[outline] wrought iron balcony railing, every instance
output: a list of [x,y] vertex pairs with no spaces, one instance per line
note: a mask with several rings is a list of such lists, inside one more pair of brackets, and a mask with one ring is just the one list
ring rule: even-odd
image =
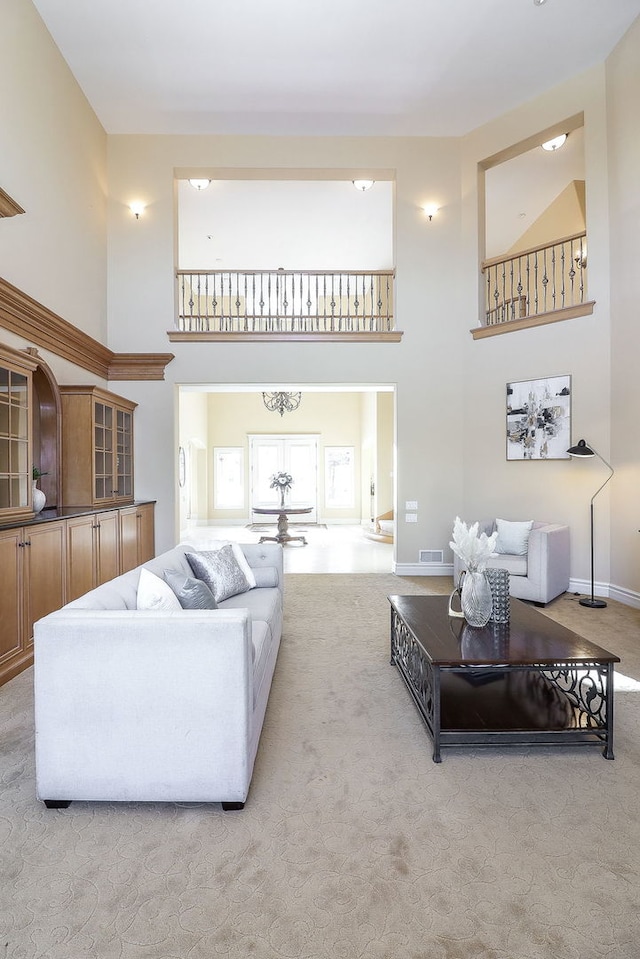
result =
[[525,250],[511,256],[502,256],[485,261],[482,265],[485,281],[486,296],[485,305],[485,326],[489,327],[580,306],[586,302],[587,251],[586,233],[582,232],[559,240],[539,248]]
[[178,292],[177,329],[179,333],[190,334],[234,335],[295,334],[343,335],[356,334],[389,334],[395,332],[393,311],[394,293],[394,271],[345,271],[341,272],[280,270],[270,271],[200,271],[178,270],[177,274]]

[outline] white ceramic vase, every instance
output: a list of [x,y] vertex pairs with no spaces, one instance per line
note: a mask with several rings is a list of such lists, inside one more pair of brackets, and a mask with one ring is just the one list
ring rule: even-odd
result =
[[46,497],[43,491],[38,488],[35,481],[32,482],[32,503],[34,512],[39,513],[44,507],[46,503]]

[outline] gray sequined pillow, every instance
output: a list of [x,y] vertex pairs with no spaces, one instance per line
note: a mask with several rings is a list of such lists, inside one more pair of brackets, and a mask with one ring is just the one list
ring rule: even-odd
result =
[[214,551],[200,551],[196,553],[186,552],[186,557],[196,577],[202,580],[211,590],[217,603],[235,595],[248,591],[251,587],[243,571],[236,560],[232,546],[228,545]]

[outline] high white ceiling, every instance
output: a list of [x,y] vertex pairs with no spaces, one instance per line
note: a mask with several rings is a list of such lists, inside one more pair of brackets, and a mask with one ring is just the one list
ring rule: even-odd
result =
[[640,0],[548,0],[540,6],[529,0],[270,0],[58,0],[32,0],[107,133],[355,135],[461,135],[597,63],[602,62],[640,12]]

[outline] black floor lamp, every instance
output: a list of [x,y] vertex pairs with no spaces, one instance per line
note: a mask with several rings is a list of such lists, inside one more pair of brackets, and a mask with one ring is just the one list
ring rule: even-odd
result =
[[591,552],[591,593],[589,597],[584,597],[579,600],[579,604],[591,608],[604,608],[608,605],[604,600],[596,599],[594,595],[594,508],[593,504],[595,498],[614,475],[614,471],[610,464],[596,451],[587,445],[584,439],[581,439],[576,446],[571,447],[567,451],[571,456],[598,457],[610,471],[609,475],[602,485],[598,488],[591,498],[590,509],[590,530]]

